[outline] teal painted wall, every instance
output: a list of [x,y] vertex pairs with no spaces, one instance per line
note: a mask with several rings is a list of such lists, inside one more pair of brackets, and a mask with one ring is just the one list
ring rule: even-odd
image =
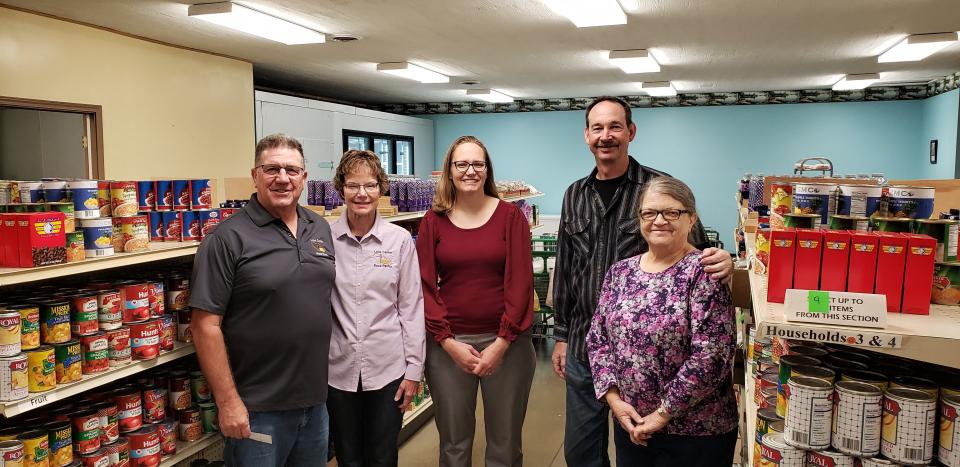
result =
[[[791,174],[794,161],[808,156],[824,156],[833,159],[838,174],[883,172],[890,178],[923,178],[928,176],[928,149],[917,142],[925,132],[923,115],[947,113],[937,100],[934,109],[924,100],[811,104],[633,109],[639,132],[629,150],[641,163],[670,173],[688,183],[694,190],[703,222],[719,231],[728,248],[732,248],[732,233],[735,226],[734,193],[737,180],[745,172],[772,174]],[[584,111],[526,113],[434,115],[436,158],[438,167],[451,142],[460,135],[473,134],[485,142],[491,154],[497,179],[523,179],[548,194],[536,201],[544,214],[559,214],[565,188],[576,179],[586,176],[594,166],[594,160],[583,139]],[[952,179],[953,164],[946,161],[945,135],[941,140],[939,170],[949,166]],[[936,132],[949,134],[947,121]],[[954,112],[953,143],[956,147],[956,116]]]
[[934,179],[955,178],[957,161],[958,114],[960,116],[960,89],[952,91],[929,98],[922,101],[922,132],[919,143],[919,150],[929,156],[929,142],[934,139],[938,139],[938,159],[937,164],[924,163],[924,175],[920,178]]

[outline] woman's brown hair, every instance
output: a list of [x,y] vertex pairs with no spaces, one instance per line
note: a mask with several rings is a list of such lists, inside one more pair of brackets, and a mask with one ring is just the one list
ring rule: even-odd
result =
[[492,162],[486,147],[479,139],[473,136],[461,136],[454,141],[447,151],[442,166],[442,171],[432,205],[432,210],[438,214],[448,214],[452,209],[456,200],[456,188],[452,179],[452,159],[454,151],[462,144],[471,143],[475,144],[483,150],[486,165],[484,189],[484,194],[495,198],[499,197],[494,179],[494,174]]
[[344,185],[347,176],[365,167],[376,179],[379,185],[379,194],[384,195],[388,194],[389,184],[387,175],[382,167],[381,162],[377,155],[373,152],[368,150],[348,150],[342,157],[336,169],[334,179],[334,188],[339,193],[342,198],[346,199],[344,195]]

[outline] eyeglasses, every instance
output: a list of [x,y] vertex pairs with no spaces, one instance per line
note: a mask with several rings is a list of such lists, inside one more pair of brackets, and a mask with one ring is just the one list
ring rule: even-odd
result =
[[378,193],[380,190],[380,186],[378,183],[358,184],[349,184],[344,184],[344,193],[357,194],[362,188],[366,193],[371,194]]
[[640,211],[640,218],[645,221],[654,221],[658,216],[662,215],[665,220],[670,221],[675,221],[679,219],[682,214],[689,214],[690,210],[674,209],[668,209],[660,210],[646,209]]
[[473,167],[475,172],[484,172],[487,166],[486,162],[480,161],[471,162],[461,161],[451,163],[455,168],[462,173],[466,173],[469,169],[469,167]]
[[283,166],[272,164],[264,164],[256,167],[262,170],[264,174],[273,177],[279,176],[281,170],[284,170],[289,177],[299,177],[305,170],[305,168],[296,166]]

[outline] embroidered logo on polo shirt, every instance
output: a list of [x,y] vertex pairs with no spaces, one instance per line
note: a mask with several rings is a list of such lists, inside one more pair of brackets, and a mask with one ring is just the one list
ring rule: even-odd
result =
[[311,244],[316,250],[315,256],[330,256],[329,252],[325,245],[325,242],[321,239],[313,238],[309,240]]
[[393,251],[376,250],[374,254],[375,261],[373,266],[376,268],[392,268],[394,263],[392,259],[389,255],[393,255]]

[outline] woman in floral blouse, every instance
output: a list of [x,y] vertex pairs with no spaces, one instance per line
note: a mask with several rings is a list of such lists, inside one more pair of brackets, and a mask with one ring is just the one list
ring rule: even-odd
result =
[[735,326],[730,294],[726,285],[711,280],[698,261],[700,252],[688,242],[688,235],[697,218],[694,195],[686,184],[672,177],[659,177],[649,182],[641,196],[641,233],[650,247],[646,253],[618,262],[608,271],[587,340],[589,358],[598,399],[608,404],[616,421],[615,435],[617,466],[730,466],[737,438],[738,413],[731,380],[731,369],[735,346]]

